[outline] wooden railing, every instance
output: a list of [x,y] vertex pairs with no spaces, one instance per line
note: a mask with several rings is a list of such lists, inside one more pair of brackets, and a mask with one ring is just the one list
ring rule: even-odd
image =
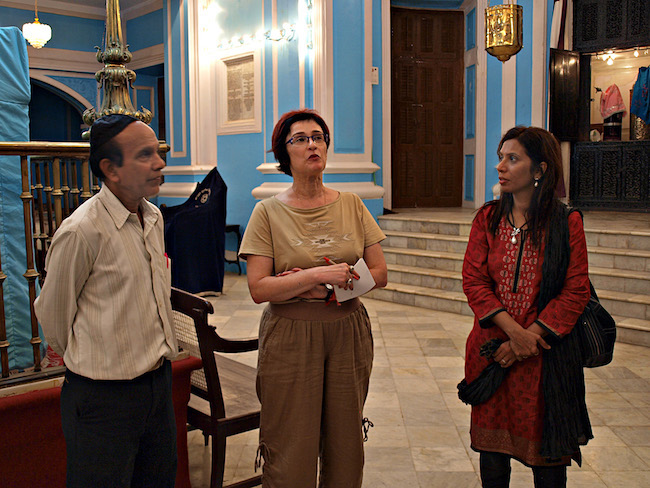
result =
[[[100,187],[97,178],[91,173],[88,160],[90,143],[20,142],[0,142],[0,156],[20,156],[20,169],[22,189],[20,196],[23,211],[26,260],[26,271],[22,276],[27,280],[29,297],[31,337],[34,361],[29,374],[39,373],[42,369],[41,344],[33,303],[36,298],[36,279],[42,284],[45,277],[45,257],[52,238],[64,219],[68,216],[83,202],[99,191]],[[1,373],[0,386],[13,382],[9,377],[25,376],[9,371],[8,351],[11,345],[7,340],[3,283],[6,277],[2,270],[2,251],[0,248],[0,357]],[[169,150],[169,146],[161,142],[159,151],[163,156]]]

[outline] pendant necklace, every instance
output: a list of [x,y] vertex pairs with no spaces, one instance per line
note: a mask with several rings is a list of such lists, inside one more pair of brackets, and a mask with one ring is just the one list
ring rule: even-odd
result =
[[510,214],[508,217],[508,221],[513,228],[511,232],[510,240],[513,245],[517,243],[517,241],[516,236],[521,233],[523,228],[527,225],[528,221],[527,221],[522,225],[520,227],[516,227],[512,221],[513,219],[511,220],[512,215]]

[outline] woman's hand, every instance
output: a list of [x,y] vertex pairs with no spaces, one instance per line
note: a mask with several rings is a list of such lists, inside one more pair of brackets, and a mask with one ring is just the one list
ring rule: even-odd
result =
[[343,263],[336,264],[326,258],[324,259],[329,263],[323,271],[328,276],[321,281],[346,289],[354,289],[353,282],[359,279],[358,272],[354,271],[353,266]]
[[531,356],[537,356],[540,352],[539,346],[545,349],[551,349],[542,336],[542,329],[536,324],[532,324],[527,330],[518,324],[507,312],[503,311],[493,317],[492,321],[508,335],[511,343],[509,347],[513,352],[517,360],[526,359]]
[[494,361],[499,363],[502,368],[506,368],[511,366],[517,361],[523,361],[529,358],[531,356],[526,356],[518,357],[513,348],[514,345],[512,341],[507,341],[502,343],[493,356]]
[[502,368],[506,368],[512,366],[517,359],[516,358],[511,346],[511,341],[506,341],[501,344],[493,356],[494,361],[498,363]]
[[514,329],[512,335],[509,333],[511,348],[517,360],[526,359],[531,356],[538,356],[540,351],[538,345],[546,349],[550,349],[550,347],[540,334],[530,330],[519,327],[519,330]]

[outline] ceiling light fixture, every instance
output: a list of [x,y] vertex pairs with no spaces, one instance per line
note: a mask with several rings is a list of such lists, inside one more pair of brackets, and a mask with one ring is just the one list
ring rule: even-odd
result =
[[23,35],[26,39],[34,48],[39,49],[43,47],[52,37],[52,30],[49,25],[40,23],[38,17],[38,13],[37,0],[35,0],[35,19],[33,23],[23,23],[22,30]]

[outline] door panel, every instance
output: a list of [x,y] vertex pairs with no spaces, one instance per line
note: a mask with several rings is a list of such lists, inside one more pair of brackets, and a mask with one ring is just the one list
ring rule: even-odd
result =
[[549,100],[549,130],[561,141],[581,141],[588,140],[590,109],[590,62],[589,57],[576,52],[550,49]]
[[392,7],[392,145],[393,203],[394,207],[447,207],[460,206],[462,202],[463,86],[463,12],[415,10]]

